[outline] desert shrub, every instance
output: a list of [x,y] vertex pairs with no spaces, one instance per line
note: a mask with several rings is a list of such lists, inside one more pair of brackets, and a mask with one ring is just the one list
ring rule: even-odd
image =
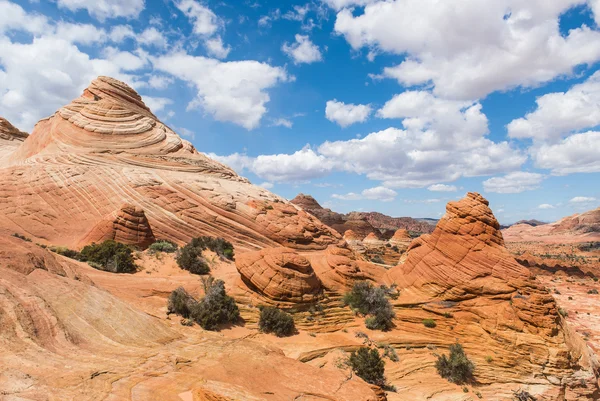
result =
[[485,357],[486,362],[488,363],[492,363],[493,361],[493,357],[489,355]]
[[568,311],[562,308],[559,308],[558,311],[558,313],[562,316],[566,318],[567,316],[568,318]]
[[202,237],[194,238],[191,242],[194,246],[199,248],[202,250],[208,249],[214,252],[219,256],[233,261],[234,255],[234,249],[232,244],[224,239],[219,237],[219,238],[204,236]]
[[356,351],[352,352],[348,361],[350,366],[357,375],[367,382],[373,384],[380,386],[385,386],[385,379],[384,375],[385,363],[376,349],[371,349],[363,347]]
[[189,318],[192,310],[194,309],[198,302],[190,295],[187,292],[183,287],[180,287],[173,291],[172,291],[168,299],[168,314],[172,313],[180,315],[185,318]]
[[107,240],[100,244],[93,243],[84,247],[80,253],[80,260],[87,261],[93,267],[100,266],[100,269],[103,270],[118,273],[128,273],[136,271],[136,266],[134,260],[132,249],[126,245],[112,240]]
[[25,236],[18,233],[13,233],[12,236],[18,238],[27,242],[31,242],[32,240],[29,238]]
[[216,330],[220,324],[234,323],[240,318],[239,310],[233,298],[226,294],[224,283],[222,280],[215,280],[211,277],[202,281],[205,287],[205,295],[203,299],[195,305],[190,312],[190,317],[203,328],[207,330]]
[[295,326],[294,321],[291,315],[275,307],[263,307],[260,312],[259,327],[260,330],[266,333],[273,333],[279,337],[290,336],[295,332]]
[[366,321],[366,325],[370,329],[385,330],[389,330],[393,325],[392,321],[395,315],[391,305],[386,295],[388,291],[383,287],[374,287],[370,282],[357,282],[353,287],[351,291],[344,296],[344,303],[349,306],[354,310],[364,315],[369,315]]
[[452,318],[453,316],[454,315],[448,312],[446,312],[442,315],[446,318]]
[[586,293],[591,294],[597,294],[599,293],[597,289],[591,289]]
[[432,319],[424,319],[423,321],[423,325],[426,327],[431,328],[435,328],[437,326],[436,322]]
[[81,256],[79,252],[70,249],[66,247],[55,246],[51,246],[49,250],[60,255],[73,259],[77,260],[81,260]]
[[375,255],[375,256],[371,258],[371,262],[379,264],[383,264],[385,263],[383,259],[380,255]]
[[174,253],[178,250],[178,246],[174,242],[167,240],[158,240],[149,246],[149,250],[156,252]]
[[179,267],[193,274],[208,274],[210,271],[207,261],[203,258],[202,252],[203,248],[199,247],[192,239],[192,241],[179,250],[176,260]]
[[398,362],[399,358],[396,352],[396,351],[391,345],[387,344],[383,344],[382,347],[384,351],[383,357],[387,357],[388,358],[393,362]]
[[450,346],[450,352],[449,356],[444,355],[438,356],[435,366],[439,375],[452,383],[461,384],[471,381],[473,378],[473,374],[475,366],[467,357],[461,345],[457,343]]

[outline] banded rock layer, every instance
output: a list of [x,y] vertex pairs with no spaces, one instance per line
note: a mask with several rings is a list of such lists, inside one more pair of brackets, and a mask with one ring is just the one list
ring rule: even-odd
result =
[[298,249],[323,249],[339,240],[340,235],[312,216],[262,188],[253,185],[229,168],[200,153],[154,116],[136,92],[124,83],[107,77],[98,77],[84,92],[82,96],[36,125],[31,135],[8,157],[0,160],[0,212],[5,218],[1,225],[15,232],[24,233],[43,243],[76,247],[92,240],[120,213],[123,203],[143,211],[155,236],[183,243],[196,236],[204,235],[224,237],[240,248],[251,249],[282,245]]
[[[541,400],[559,399],[570,400],[593,399],[597,390],[594,360],[580,340],[574,336],[560,315],[553,298],[534,278],[527,269],[515,261],[505,247],[499,224],[488,206],[488,201],[476,193],[470,193],[462,200],[448,203],[445,216],[441,219],[432,234],[419,237],[410,244],[405,261],[387,273],[387,284],[396,284],[402,293],[396,302],[399,307],[420,305],[423,310],[439,315],[446,315],[456,320],[453,335],[469,347],[481,348],[480,352],[502,355],[502,373],[484,369],[475,377],[482,383],[496,383],[512,380],[508,377],[530,377],[528,384],[541,387]],[[412,309],[399,309],[399,319],[411,313]]]

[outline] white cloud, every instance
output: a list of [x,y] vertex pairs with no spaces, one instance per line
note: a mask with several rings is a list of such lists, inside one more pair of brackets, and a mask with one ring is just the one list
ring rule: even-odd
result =
[[137,42],[149,46],[155,46],[161,48],[165,47],[168,43],[167,40],[160,31],[158,31],[155,27],[151,27],[146,29],[140,34],[136,36]]
[[405,198],[404,203],[414,204],[415,203],[426,203],[424,204],[438,203],[442,201],[439,199],[428,199],[418,200],[410,199],[406,199]]
[[[479,99],[492,92],[517,87],[532,87],[564,75],[572,74],[574,67],[584,64],[592,64],[600,59],[600,32],[585,26],[572,29],[564,36],[560,31],[559,16],[572,7],[581,4],[582,0],[549,1],[545,0],[503,0],[495,1],[465,0],[458,5],[452,2],[440,2],[436,0],[405,0],[401,1],[374,1],[367,5],[361,14],[346,8],[337,13],[335,31],[343,36],[354,49],[366,48],[372,51],[406,55],[406,60],[397,66],[386,68],[382,76],[396,79],[403,85],[417,85],[433,83],[435,94],[442,97],[460,99]],[[340,8],[347,1],[329,0]]]
[[343,200],[377,200],[385,202],[389,202],[394,200],[397,195],[397,192],[379,185],[378,187],[371,188],[363,190],[360,194],[354,193],[350,193],[343,195],[337,194],[333,194],[332,198]]
[[516,138],[533,138],[539,140],[547,140],[554,141],[574,131],[594,127],[600,124],[600,72],[597,72],[581,84],[575,85],[566,92],[548,93],[536,99],[537,106],[536,110],[528,114],[523,118],[513,120],[507,127],[509,136]]
[[136,35],[131,26],[127,25],[117,25],[112,27],[109,35],[111,40],[115,42],[119,43],[128,38],[135,38]]
[[274,184],[269,182],[264,182],[260,184],[257,185],[259,186],[266,189],[272,189],[274,186]]
[[306,182],[312,179],[324,176],[330,173],[332,169],[332,164],[324,156],[319,155],[308,146],[292,154],[261,155],[256,158],[252,165],[252,171],[257,175],[271,182]]
[[508,174],[503,177],[493,177],[483,182],[484,189],[486,192],[510,194],[520,193],[525,191],[538,189],[544,178],[542,174],[526,172],[514,172]]
[[153,113],[156,113],[163,110],[165,106],[169,105],[173,103],[171,99],[160,97],[153,97],[145,95],[144,94],[143,99],[144,103],[148,106]]
[[84,45],[90,45],[103,42],[107,39],[107,35],[105,31],[96,27],[96,26],[89,24],[78,24],[66,23],[61,21],[56,26],[54,35],[71,43],[76,43]]
[[77,11],[83,9],[87,10],[90,15],[98,20],[103,21],[108,18],[124,17],[129,18],[136,18],[144,8],[144,0],[129,0],[125,1],[121,0],[57,0],[58,7],[66,8],[72,11]]
[[213,11],[198,2],[194,0],[182,0],[180,1],[175,1],[175,6],[189,18],[193,25],[193,32],[198,35],[205,36],[211,36],[217,31],[222,24],[222,22]]
[[282,126],[287,128],[291,128],[293,127],[293,123],[291,120],[284,118],[277,118],[279,119],[274,119],[271,124],[271,126]]
[[584,203],[588,203],[595,202],[596,200],[596,198],[592,197],[586,197],[578,196],[580,197],[575,197],[570,200],[569,202],[572,203],[577,203],[579,204]]
[[374,0],[321,0],[325,3],[337,11],[342,10],[340,9],[356,6],[363,6],[376,1]]
[[153,75],[149,78],[148,83],[148,84],[151,88],[158,89],[165,89],[171,84],[174,82],[173,78],[168,77],[159,75]]
[[228,166],[234,170],[238,174],[242,175],[245,170],[250,170],[255,159],[244,154],[236,153],[229,155],[225,156],[217,155],[213,153],[208,153],[207,156]]
[[326,107],[325,114],[327,119],[338,124],[342,127],[346,127],[357,122],[365,122],[368,118],[372,110],[369,105],[364,105],[346,104],[335,99],[326,103]]
[[256,128],[260,123],[261,118],[267,111],[265,105],[270,99],[266,90],[273,87],[280,82],[285,82],[292,79],[283,68],[272,66],[268,64],[250,60],[225,62],[199,56],[193,56],[180,52],[160,56],[154,59],[154,67],[194,85],[198,91],[196,99],[189,104],[188,108],[200,107],[219,121],[228,121],[242,126],[249,130]]
[[50,29],[46,16],[31,13],[31,14],[26,13],[22,7],[8,1],[0,1],[0,34],[10,30],[17,30],[27,32],[34,34],[40,34],[48,31]]
[[556,207],[550,204],[541,204],[537,207],[540,209],[553,209]]
[[307,63],[308,64],[322,60],[322,55],[318,46],[311,42],[308,36],[296,34],[295,37],[295,43],[292,44],[284,43],[281,50],[293,60],[295,64]]
[[226,58],[231,50],[231,47],[227,46],[226,48],[224,45],[222,39],[219,35],[205,41],[205,44],[208,54],[220,59]]
[[437,184],[433,184],[435,185],[431,185],[427,188],[429,191],[440,192],[455,192],[459,189],[455,186],[453,185]]
[[554,144],[543,144],[539,146],[534,146],[530,151],[536,166],[540,168],[550,169],[552,174],[557,175],[564,175],[574,173],[587,173],[600,172],[600,159],[599,155],[600,143],[600,132],[589,131],[584,133],[576,134],[570,136],[558,143]]

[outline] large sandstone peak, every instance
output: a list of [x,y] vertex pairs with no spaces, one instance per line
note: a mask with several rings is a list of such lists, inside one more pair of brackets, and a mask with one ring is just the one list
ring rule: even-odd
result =
[[[193,237],[204,235],[224,237],[238,247],[250,249],[281,245],[302,249],[324,249],[342,237],[313,216],[266,190],[251,184],[228,167],[200,153],[188,142],[182,139],[152,113],[133,89],[124,83],[108,77],[99,77],[93,81],[80,97],[37,124],[29,137],[10,156],[0,159],[0,213],[5,217],[1,225],[26,234],[48,244],[78,247],[105,235],[127,237],[125,233],[133,224],[137,243],[141,226],[125,215],[117,222],[115,214],[124,204],[143,210],[154,236],[184,243]],[[153,237],[142,227],[146,237],[141,243],[147,243]]]

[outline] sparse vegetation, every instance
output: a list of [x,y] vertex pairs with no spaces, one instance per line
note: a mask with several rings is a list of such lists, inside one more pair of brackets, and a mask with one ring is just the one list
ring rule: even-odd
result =
[[565,318],[568,317],[568,311],[563,308],[559,308],[558,311],[559,314]]
[[385,263],[381,256],[380,255],[376,255],[371,258],[371,262],[379,264],[383,264]]
[[450,312],[446,312],[442,315],[446,318],[453,318],[453,314],[449,313]]
[[210,273],[210,269],[206,260],[201,253],[203,249],[195,245],[194,240],[183,247],[178,253],[176,260],[179,267],[193,274],[197,274],[201,275]]
[[107,240],[100,244],[93,243],[84,247],[80,253],[80,260],[88,262],[93,267],[103,270],[118,273],[128,273],[135,272],[137,268],[135,264],[132,249],[126,245],[112,240]]
[[488,363],[492,363],[493,361],[493,357],[489,355],[485,357],[486,362]]
[[376,349],[371,349],[363,347],[352,353],[348,361],[349,365],[356,374],[364,380],[369,383],[381,386],[385,386],[385,378],[384,373],[385,367],[385,363]]
[[393,325],[392,321],[395,315],[391,305],[387,298],[389,290],[387,287],[374,287],[370,282],[357,282],[353,287],[351,291],[344,296],[344,303],[349,306],[355,311],[365,316],[369,316],[365,321],[367,328],[374,330],[389,330]]
[[261,309],[259,321],[259,329],[266,333],[273,333],[279,337],[289,336],[295,333],[295,326],[294,321],[291,315],[275,307],[263,307]]
[[378,348],[382,348],[384,351],[383,358],[387,357],[389,359],[393,362],[395,362],[399,361],[399,358],[395,350],[391,345],[387,344],[378,344],[377,346]]
[[587,293],[591,295],[597,295],[599,293],[597,289],[590,289]]
[[449,356],[443,355],[439,356],[435,364],[438,374],[449,381],[456,384],[461,384],[469,382],[473,379],[473,374],[475,366],[467,357],[462,346],[458,343],[457,343],[450,346],[450,352]]
[[436,323],[433,319],[424,319],[423,321],[423,325],[428,328],[434,328],[438,325]]
[[174,242],[167,240],[157,240],[157,241],[150,245],[148,249],[151,251],[156,252],[174,253],[178,250],[178,246]]
[[77,260],[81,260],[82,258],[81,254],[78,252],[70,249],[66,247],[56,246],[52,246],[48,248],[48,249],[53,252],[66,257]]
[[196,307],[197,301],[190,295],[187,292],[183,287],[178,287],[176,290],[172,291],[168,299],[168,313],[173,313],[181,316],[185,318],[189,318],[192,310]]
[[33,241],[29,238],[25,236],[18,233],[15,233],[11,236],[18,238],[27,242],[31,242]]
[[239,310],[233,298],[226,294],[224,282],[221,280],[215,280],[211,277],[203,279],[203,283],[205,291],[205,296],[191,311],[191,318],[203,328],[207,330],[215,330],[222,324],[235,323],[240,318]]

